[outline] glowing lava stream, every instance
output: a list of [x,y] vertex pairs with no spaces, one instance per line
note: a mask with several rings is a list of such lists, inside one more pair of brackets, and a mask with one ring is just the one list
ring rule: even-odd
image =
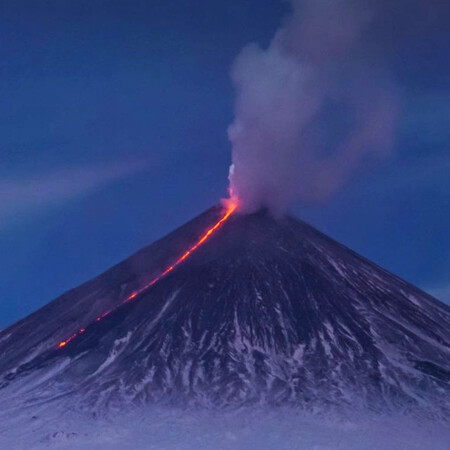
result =
[[[212,234],[220,228],[223,223],[227,221],[236,210],[238,206],[238,202],[235,199],[225,200],[225,211],[221,218],[199,238],[199,240],[172,264],[168,267],[158,276],[138,290],[137,290],[132,293],[114,308],[104,313],[95,319],[98,322],[122,305],[137,298],[142,293],[155,284],[161,279],[172,271],[180,264],[184,261],[196,250],[210,238]],[[85,328],[82,328],[74,333],[65,340],[64,340],[59,343],[57,348],[61,348],[65,346],[76,337],[84,333]]]

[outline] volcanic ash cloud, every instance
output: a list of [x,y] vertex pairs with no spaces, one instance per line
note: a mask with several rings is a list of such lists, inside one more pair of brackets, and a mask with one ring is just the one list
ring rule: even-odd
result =
[[276,214],[282,213],[295,200],[322,201],[338,190],[349,177],[367,164],[385,157],[391,152],[398,106],[397,90],[382,57],[383,53],[377,46],[377,32],[372,30],[386,12],[381,3],[341,0],[292,0],[290,14],[265,50],[256,44],[246,45],[234,62],[231,73],[237,95],[234,120],[228,131],[232,147],[232,165],[230,171],[230,191],[239,198],[243,210],[251,211],[266,206]]

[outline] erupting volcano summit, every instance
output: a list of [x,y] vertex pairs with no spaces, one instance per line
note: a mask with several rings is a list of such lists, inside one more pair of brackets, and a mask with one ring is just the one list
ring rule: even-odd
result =
[[25,386],[29,401],[48,401],[64,395],[65,402],[77,405],[103,406],[142,403],[192,404],[213,407],[227,407],[254,403],[295,405],[302,408],[358,406],[377,410],[398,409],[436,415],[448,414],[450,407],[450,308],[337,243],[294,217],[275,219],[265,211],[244,215],[236,211],[237,203],[229,203],[224,207],[215,207],[87,283],[66,293],[35,313],[0,333],[0,401],[9,401]]

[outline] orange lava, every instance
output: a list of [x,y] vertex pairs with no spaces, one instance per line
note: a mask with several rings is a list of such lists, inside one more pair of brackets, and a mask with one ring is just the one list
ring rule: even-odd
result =
[[[125,303],[133,300],[164,277],[171,272],[180,264],[184,261],[196,250],[210,238],[230,217],[234,213],[238,207],[238,202],[236,198],[233,197],[223,201],[224,207],[224,212],[221,218],[199,238],[197,242],[176,260],[173,264],[168,267],[158,276],[138,290],[134,291],[117,306],[114,309],[107,311],[95,319],[95,321],[100,322],[105,317],[106,317],[113,311]],[[57,349],[61,348],[65,346],[76,337],[84,333],[85,329],[82,328],[58,344]]]

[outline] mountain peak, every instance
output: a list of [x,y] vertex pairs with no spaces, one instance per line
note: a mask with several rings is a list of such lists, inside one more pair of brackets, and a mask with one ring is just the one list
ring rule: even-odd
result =
[[[224,216],[223,208],[213,207],[193,220],[89,282],[55,300],[46,307],[0,334],[5,356],[0,363],[0,396],[16,385],[33,382],[33,397],[50,398],[76,390],[83,403],[108,405],[112,402],[182,402],[219,407],[252,403],[289,404],[305,407],[321,405],[352,406],[358,405],[378,409],[398,407],[442,414],[449,411],[448,397],[450,374],[450,309],[407,283],[373,264],[294,217],[273,218],[265,209],[252,214],[233,214],[202,241],[205,231],[213,228]],[[56,344],[79,328],[84,330],[60,349]],[[196,250],[182,259],[188,248]],[[134,291],[140,293],[127,302]],[[101,322],[95,319],[107,312]]]

